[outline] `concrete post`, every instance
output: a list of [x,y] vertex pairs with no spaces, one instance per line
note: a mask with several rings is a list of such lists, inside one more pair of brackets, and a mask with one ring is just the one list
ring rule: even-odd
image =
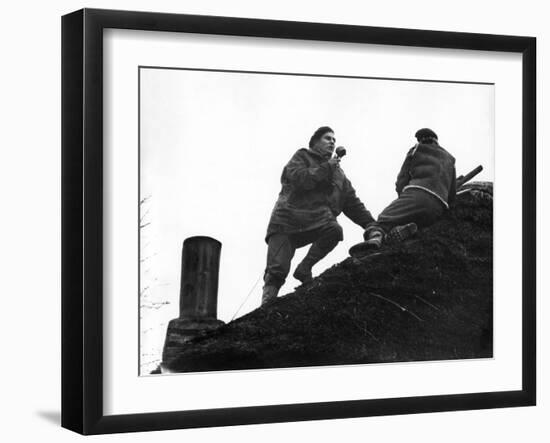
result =
[[218,279],[221,247],[221,243],[213,238],[201,236],[187,238],[184,242],[182,250],[180,294],[180,307],[179,318],[171,320],[168,326],[165,343],[163,351],[161,368],[165,368],[177,357],[180,350],[191,340],[217,328],[225,323],[217,319]]

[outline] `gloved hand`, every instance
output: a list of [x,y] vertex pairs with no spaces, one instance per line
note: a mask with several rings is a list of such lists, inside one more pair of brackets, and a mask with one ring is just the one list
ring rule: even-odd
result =
[[383,229],[377,226],[368,226],[365,230],[363,234],[363,237],[365,241],[366,241],[376,236],[383,238],[385,234]]
[[375,249],[380,248],[384,240],[385,236],[383,230],[374,226],[369,229],[368,227],[364,233],[365,244],[368,248]]

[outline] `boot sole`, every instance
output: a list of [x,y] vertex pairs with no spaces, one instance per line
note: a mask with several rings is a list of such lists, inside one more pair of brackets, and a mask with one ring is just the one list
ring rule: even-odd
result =
[[418,230],[416,223],[409,223],[404,225],[393,228],[387,235],[386,240],[390,243],[394,243],[401,242],[409,238],[415,234]]
[[292,276],[303,284],[311,282],[313,280],[312,276],[305,276],[305,277],[299,274],[294,273]]
[[371,253],[378,251],[381,247],[367,242],[369,241],[365,241],[352,246],[348,251],[350,256],[356,258],[360,258]]
[[293,277],[302,283],[302,284],[311,282],[313,280],[312,273],[310,272],[306,274],[301,272],[300,273],[300,268],[301,262],[296,268],[293,274]]

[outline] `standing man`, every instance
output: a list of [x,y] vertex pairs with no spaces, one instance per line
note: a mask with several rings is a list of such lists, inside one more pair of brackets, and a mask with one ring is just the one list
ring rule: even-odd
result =
[[340,158],[332,157],[335,147],[335,132],[327,125],[316,130],[309,141],[309,149],[302,148],[295,153],[283,170],[281,178],[282,189],[271,215],[266,237],[268,246],[267,263],[265,271],[262,304],[275,299],[289,272],[291,261],[297,248],[312,244],[303,261],[297,267],[293,276],[304,284],[312,279],[312,267],[334,249],[339,241],[343,240],[343,231],[335,218],[342,212],[355,223],[364,228],[374,219],[357,196],[353,187],[339,166]]
[[[415,136],[418,142],[414,147],[409,150],[397,178],[396,187],[398,198],[394,201],[381,212],[377,221],[369,224],[364,235],[366,248],[379,248],[385,239],[390,240],[403,240],[416,232],[419,227],[425,227],[432,224],[440,218],[454,200],[456,193],[456,181],[455,158],[439,145],[436,133],[428,128],[422,128],[416,132]],[[356,245],[357,250],[362,249],[360,245]]]

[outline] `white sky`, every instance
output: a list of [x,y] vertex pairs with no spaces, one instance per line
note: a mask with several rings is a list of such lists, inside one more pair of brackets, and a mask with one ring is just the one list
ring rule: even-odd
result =
[[[171,302],[163,312],[163,322],[178,317],[181,249],[183,241],[189,236],[206,235],[222,241],[218,307],[218,318],[229,322],[255,283],[260,280],[237,316],[259,307],[267,249],[264,238],[271,211],[279,193],[282,169],[297,149],[306,147],[311,135],[319,126],[328,125],[334,129],[338,145],[344,145],[348,152],[340,164],[362,200],[375,217],[395,198],[394,182],[407,150],[415,144],[414,134],[420,127],[430,127],[438,134],[440,143],[457,158],[457,174],[465,174],[481,163],[485,169],[476,179],[492,181],[494,172],[494,86],[490,85],[245,73],[214,72],[141,68],[140,73],[140,175],[141,197],[151,196],[146,217],[150,224],[143,231],[141,257],[147,257],[142,269],[142,287],[149,285],[154,300]],[[346,257],[349,247],[362,240],[362,230],[341,214],[339,221],[344,229],[344,241],[313,269],[314,276]],[[307,247],[297,251],[288,279],[280,294],[291,292],[299,283],[290,276],[307,251]]]

